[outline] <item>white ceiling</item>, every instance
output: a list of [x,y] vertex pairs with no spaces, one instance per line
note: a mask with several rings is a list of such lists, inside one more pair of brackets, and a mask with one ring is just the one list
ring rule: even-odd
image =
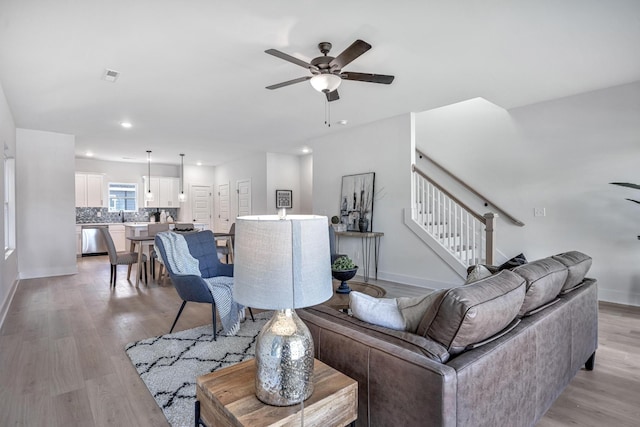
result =
[[[185,163],[220,164],[254,151],[299,152],[307,140],[345,129],[335,122],[346,118],[350,127],[413,111],[421,111],[480,96],[508,108],[640,80],[640,0],[599,0],[371,1],[297,0],[241,1],[219,0],[0,0],[0,79],[17,127],[76,134],[76,155],[82,158],[89,149],[97,159],[146,162],[146,149],[152,150],[154,162],[179,164],[179,153],[185,152]],[[335,56],[358,38],[369,42],[373,48],[350,64],[344,70],[396,75],[391,86],[345,80],[339,90],[341,99],[331,104],[332,128],[325,127],[325,98],[306,82],[271,91],[264,86],[307,75],[303,68],[263,53],[271,47],[307,61],[320,55],[316,45],[323,40],[333,43],[331,54]],[[116,84],[100,80],[106,67],[122,74]],[[134,123],[128,131],[118,126],[123,120]]]

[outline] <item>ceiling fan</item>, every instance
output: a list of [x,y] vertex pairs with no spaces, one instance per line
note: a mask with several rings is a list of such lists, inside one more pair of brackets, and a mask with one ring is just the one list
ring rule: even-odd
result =
[[317,45],[323,55],[312,59],[309,63],[275,49],[269,49],[264,52],[310,70],[312,75],[294,79],[265,87],[271,90],[309,80],[311,84],[317,91],[325,93],[327,101],[334,101],[339,99],[337,88],[343,80],[348,80],[386,84],[391,84],[395,77],[391,75],[372,74],[356,72],[343,71],[344,67],[370,49],[371,45],[361,40],[357,40],[336,57],[327,56],[333,44],[326,42],[322,42]]

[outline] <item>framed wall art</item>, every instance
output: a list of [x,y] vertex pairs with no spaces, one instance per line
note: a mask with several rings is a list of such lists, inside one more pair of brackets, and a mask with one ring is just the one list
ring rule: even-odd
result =
[[292,208],[292,190],[276,190],[276,208],[279,209],[285,208],[288,209]]
[[340,222],[347,225],[347,231],[354,231],[367,232],[372,230],[372,222],[375,172],[342,176],[342,182],[340,208]]

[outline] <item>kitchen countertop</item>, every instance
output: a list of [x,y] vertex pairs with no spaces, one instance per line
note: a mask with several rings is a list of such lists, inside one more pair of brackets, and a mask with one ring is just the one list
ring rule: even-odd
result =
[[[76,223],[77,226],[94,226],[115,225],[121,225],[131,227],[145,227],[151,224],[155,224],[154,222],[132,221],[124,222],[99,223]],[[165,224],[173,225],[178,224],[175,222],[169,222]],[[207,225],[204,223],[197,223],[197,222],[193,225]]]

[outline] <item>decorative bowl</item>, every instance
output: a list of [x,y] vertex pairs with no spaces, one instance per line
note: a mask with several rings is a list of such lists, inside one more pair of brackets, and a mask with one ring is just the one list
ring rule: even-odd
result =
[[358,269],[357,265],[355,268],[347,270],[332,270],[332,276],[337,280],[341,281],[341,284],[336,291],[336,293],[347,293],[351,292],[351,290],[346,282],[354,277]]

